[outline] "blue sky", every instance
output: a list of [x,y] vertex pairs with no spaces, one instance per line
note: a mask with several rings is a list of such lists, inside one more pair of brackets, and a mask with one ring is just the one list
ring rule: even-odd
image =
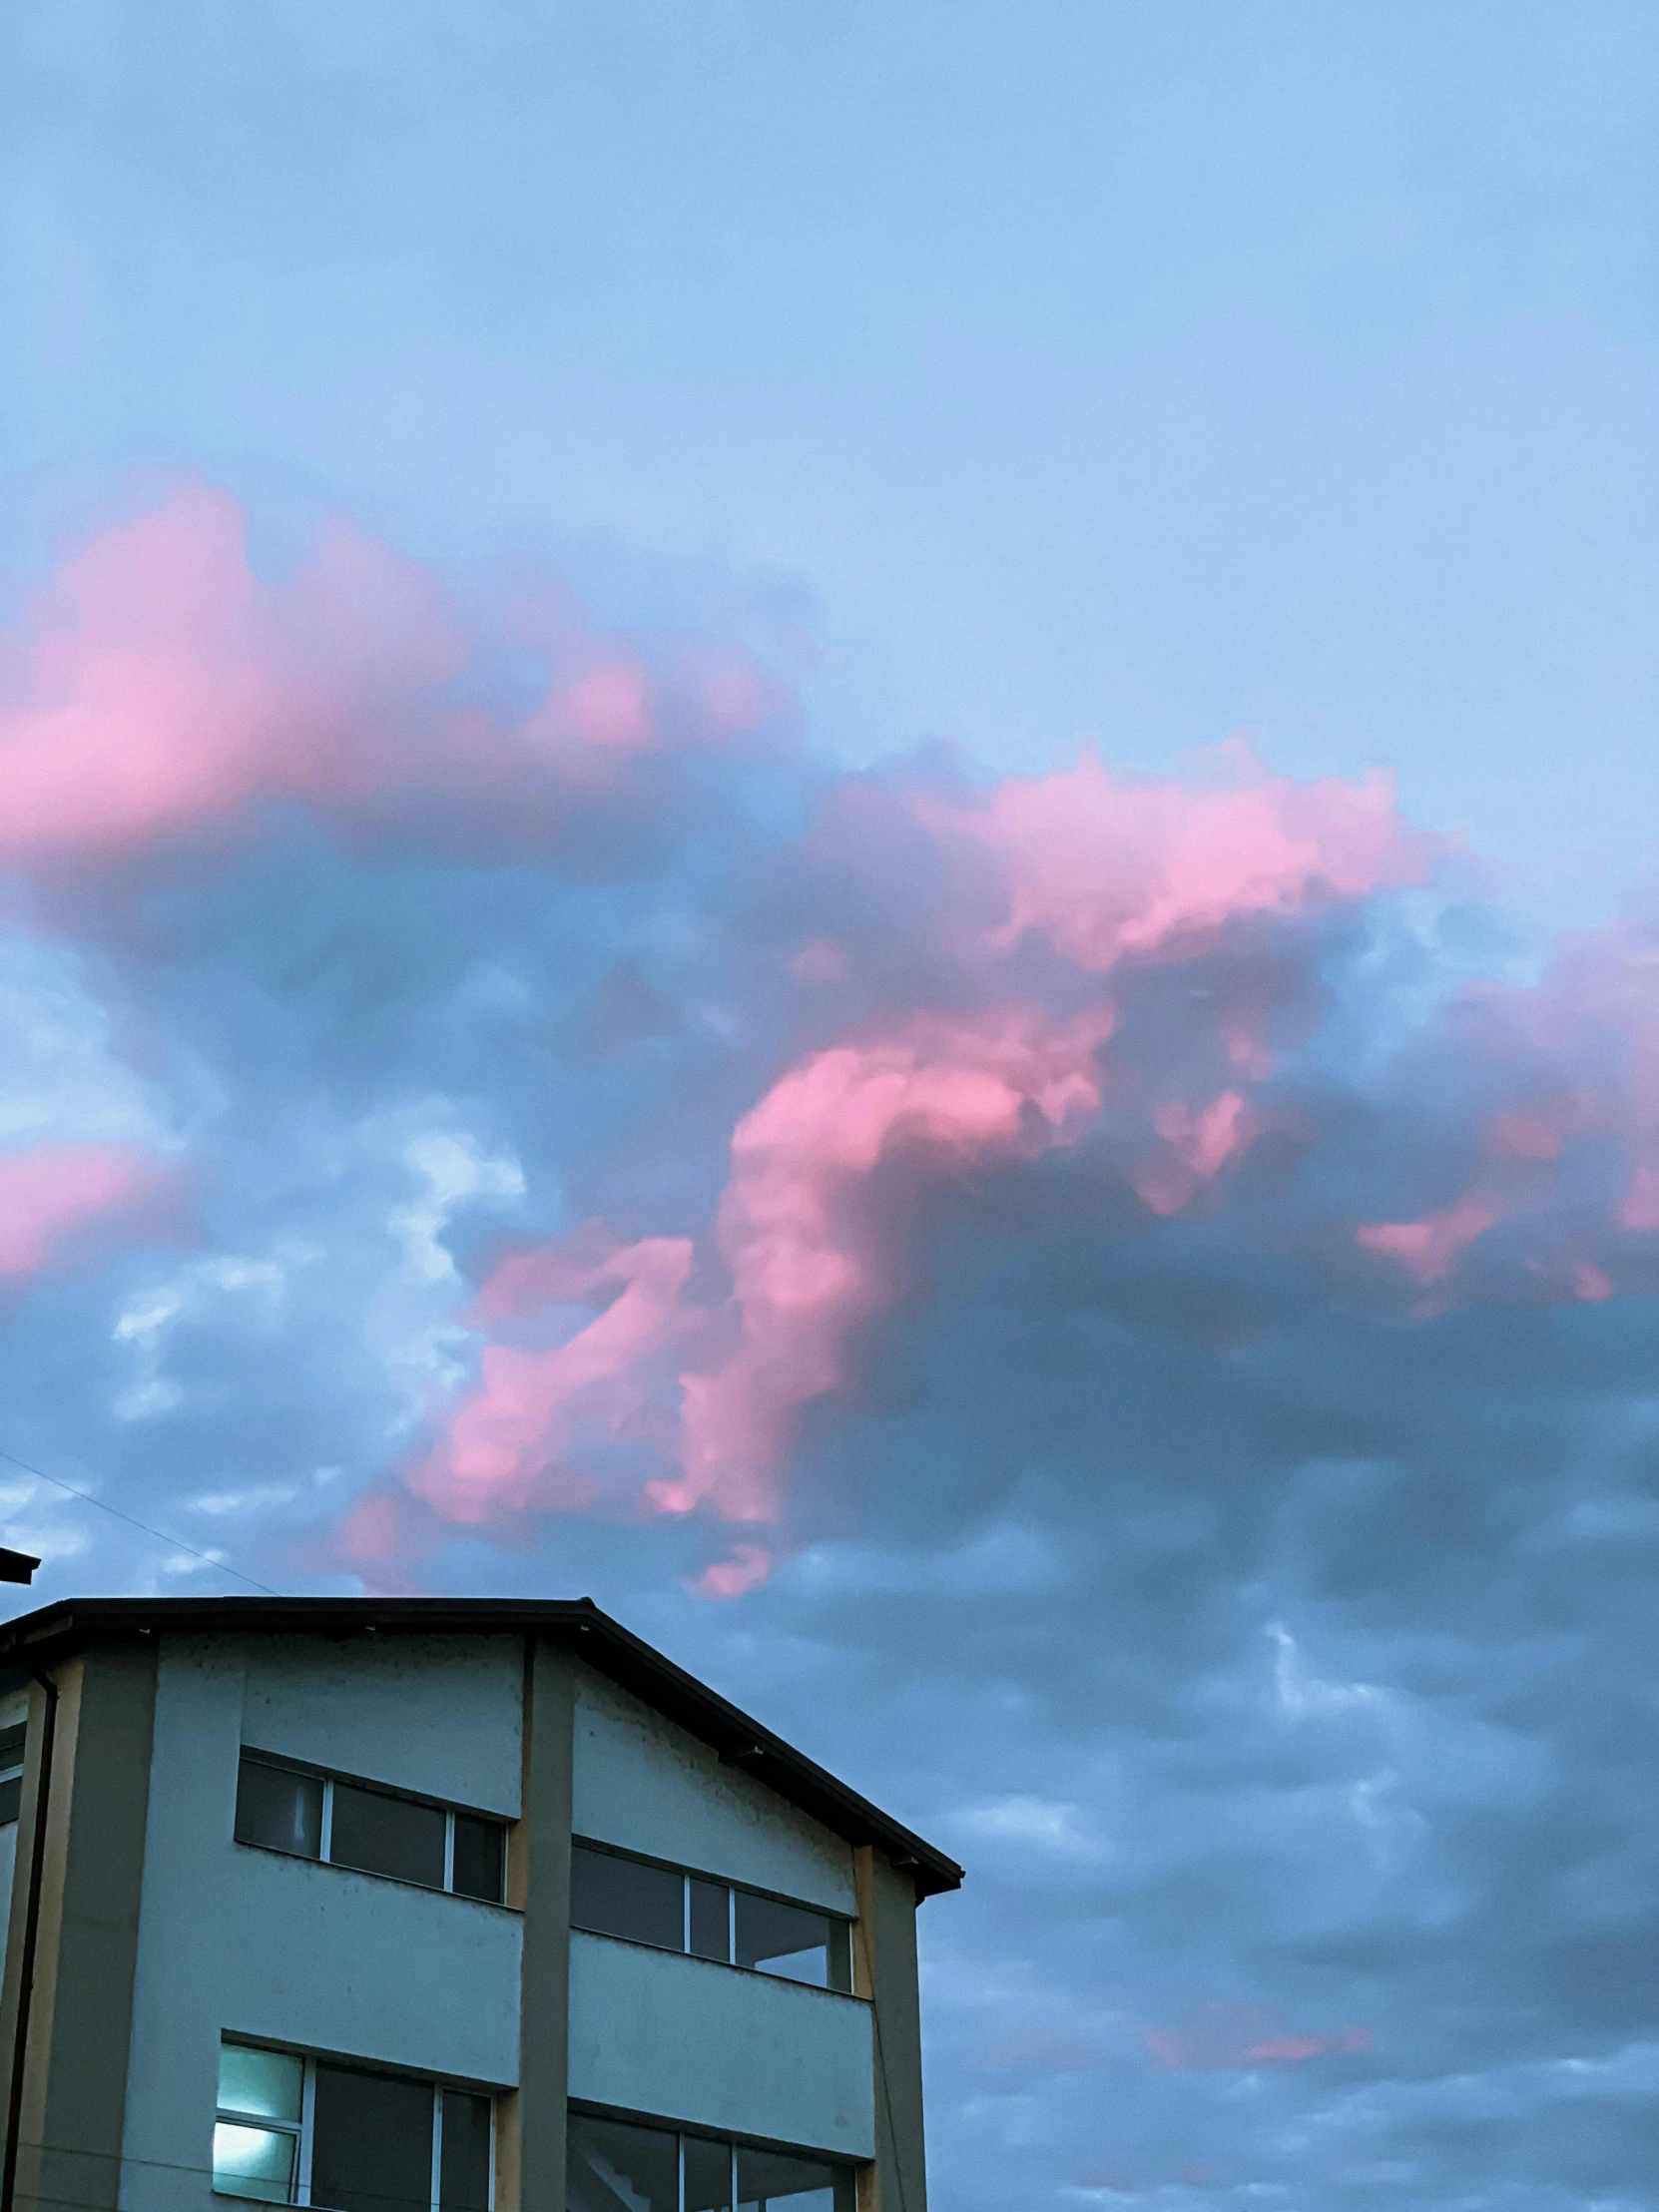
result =
[[0,1538],[44,1553],[41,1593],[228,1587],[590,1593],[967,1863],[968,1888],[922,1914],[934,2202],[942,2211],[1648,2212],[1658,2059],[1652,1755],[1659,1260],[1654,175],[1659,34],[1637,6],[805,5],[797,0],[122,7],[22,0],[0,45],[0,1449],[167,1533],[154,1540],[16,1465],[0,1488]]
[[1639,868],[1654,792],[1652,22],[1641,6],[1042,5],[704,4],[123,7],[75,4],[17,8],[7,34],[6,453],[15,545],[135,462],[189,457],[231,481],[287,497],[339,498],[440,548],[460,533],[545,532],[790,579],[816,603],[828,658],[814,691],[831,739],[868,752],[946,732],[995,762],[1045,762],[1090,735],[1147,766],[1244,725],[1290,770],[1397,764],[1408,810],[1555,880]]

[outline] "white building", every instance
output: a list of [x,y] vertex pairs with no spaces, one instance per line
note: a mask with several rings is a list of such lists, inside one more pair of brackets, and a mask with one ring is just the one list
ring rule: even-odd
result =
[[371,2212],[926,2212],[914,1917],[922,1898],[958,1885],[961,1870],[585,1602],[274,1600],[61,1602],[0,1628],[0,1803],[11,1896],[0,2018],[0,2212],[211,2212],[229,2199]]

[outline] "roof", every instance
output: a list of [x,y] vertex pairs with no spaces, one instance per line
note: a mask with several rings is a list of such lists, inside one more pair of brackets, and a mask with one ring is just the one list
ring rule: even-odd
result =
[[914,1880],[918,1900],[959,1887],[964,1875],[960,1867],[612,1619],[590,1600],[243,1597],[173,1599],[103,1598],[63,1600],[0,1625],[0,1670],[45,1666],[94,1644],[128,1641],[142,1634],[314,1634],[340,1639],[371,1632],[433,1635],[507,1633],[539,1636],[564,1647],[853,1846],[875,1846]]

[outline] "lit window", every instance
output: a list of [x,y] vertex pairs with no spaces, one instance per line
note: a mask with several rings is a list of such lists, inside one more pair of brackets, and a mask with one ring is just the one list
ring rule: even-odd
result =
[[213,2184],[216,2193],[272,2203],[327,2207],[329,2212],[489,2212],[491,2200],[491,2103],[487,2097],[404,2076],[396,2076],[227,2040],[221,2044],[220,2091],[214,2142]]
[[572,1852],[571,1925],[583,1930],[737,1965],[843,1992],[850,1988],[850,1925],[838,1916],[591,1846],[575,1844]]
[[820,2159],[736,2145],[729,2140],[572,2113],[568,2134],[566,2212],[851,2212],[854,2192],[851,2169]]
[[240,1766],[235,1832],[237,1841],[497,1904],[502,1902],[505,1856],[504,1824],[354,1782],[290,1767],[263,1754],[244,1752]]
[[295,2055],[225,2042],[221,2047],[219,2105],[214,2137],[214,2190],[283,2204],[297,2202],[304,2094],[304,2061]]

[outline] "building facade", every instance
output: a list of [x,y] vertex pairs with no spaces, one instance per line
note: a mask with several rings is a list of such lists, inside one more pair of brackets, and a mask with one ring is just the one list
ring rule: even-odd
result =
[[914,1912],[961,1870],[586,1603],[276,1600],[79,1600],[42,1609],[0,1629],[0,1871],[11,1897],[0,2008],[0,2212],[208,2212],[233,2200],[385,2212],[926,2212]]

